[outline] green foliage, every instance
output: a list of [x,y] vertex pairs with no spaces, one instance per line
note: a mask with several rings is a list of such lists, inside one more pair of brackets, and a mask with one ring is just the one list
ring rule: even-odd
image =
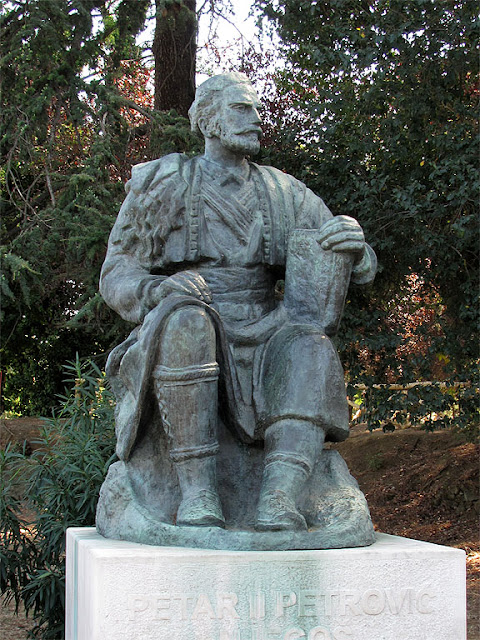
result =
[[152,110],[151,74],[141,61],[141,51],[135,44],[135,37],[143,27],[149,0],[34,0],[7,2],[0,20],[0,67],[2,110],[0,117],[0,150],[2,170],[0,174],[0,243],[2,247],[2,316],[1,371],[6,375],[2,401],[4,409],[30,414],[49,414],[55,393],[61,391],[61,363],[79,355],[100,357],[130,329],[97,295],[99,274],[110,232],[124,196],[123,184],[130,176],[131,165],[151,159],[152,155],[197,149],[200,141],[192,135],[188,122],[174,113],[157,113]]
[[151,153],[153,157],[161,157],[168,154],[181,151],[189,155],[197,155],[203,152],[204,142],[200,135],[192,132],[189,120],[179,115],[173,110],[166,112],[158,112],[154,114],[154,124],[151,135],[150,142]]
[[[261,62],[272,63],[264,53],[251,61],[242,55],[242,69],[262,80],[268,112],[264,160],[293,174],[323,196],[334,212],[358,217],[379,257],[380,270],[373,288],[352,289],[338,343],[350,380],[367,384],[421,380],[476,381],[478,309],[477,203],[478,199],[478,11],[473,0],[440,3],[430,0],[373,0],[369,3],[338,0],[324,4],[307,0],[256,0],[278,29],[288,64],[275,85],[269,71],[262,75]],[[96,286],[109,232],[123,198],[123,188],[132,164],[174,151],[195,152],[202,147],[185,120],[173,112],[152,111],[151,73],[142,61],[134,36],[142,29],[149,3],[145,0],[13,0],[5,4],[0,20],[0,82],[3,102],[0,117],[0,229],[3,260],[1,281],[2,319],[1,370],[6,375],[3,408],[24,413],[47,413],[61,382],[61,362],[79,355],[100,357],[130,329],[99,298]],[[476,405],[473,397],[458,403],[468,411]],[[446,401],[437,387],[434,406]],[[213,14],[223,4],[207,3]],[[456,424],[463,413],[454,412]]]
[[0,481],[2,490],[0,500],[0,592],[18,604],[22,602],[35,621],[31,636],[45,640],[58,640],[64,637],[65,579],[65,529],[71,526],[90,526],[94,524],[98,493],[108,468],[114,457],[114,443],[113,396],[106,383],[103,373],[91,361],[81,365],[78,359],[66,368],[72,386],[69,394],[61,398],[60,408],[53,418],[47,421],[36,444],[39,448],[29,457],[25,451],[16,451],[9,446],[0,454]]
[[[352,288],[339,342],[350,380],[367,384],[432,380],[473,383],[470,394],[475,394],[478,362],[478,141],[478,52],[480,22],[476,3],[470,0],[442,4],[431,0],[373,0],[367,3],[344,0],[324,4],[301,0],[260,0],[256,3],[273,22],[281,38],[288,66],[279,79],[274,115],[276,143],[266,151],[270,160],[307,183],[313,190],[324,196],[333,213],[351,215],[359,220],[379,258],[380,270],[374,286],[363,290]],[[436,385],[422,388],[424,404],[437,412],[448,400]],[[455,413],[455,424],[478,423],[478,414],[470,400],[464,402],[463,397],[458,401],[470,414]],[[388,395],[376,404],[391,403],[384,411],[399,410],[405,399]]]
[[367,422],[370,430],[379,428],[386,424],[409,425],[422,425],[425,430],[430,431],[437,429],[452,428],[456,430],[461,430],[466,438],[475,442],[479,436],[480,409],[478,403],[478,390],[471,384],[459,386],[450,386],[439,382],[430,384],[420,385],[404,389],[390,388],[386,385],[382,388],[369,387],[362,398],[362,410],[359,420]]
[[[28,304],[30,304],[30,293],[29,280],[32,276],[37,275],[26,260],[9,252],[6,247],[0,245],[0,262],[1,266],[0,281],[0,295],[10,299],[15,299],[15,297],[21,297]],[[3,312],[0,308],[0,320],[3,320]],[[17,288],[17,293],[14,292]]]

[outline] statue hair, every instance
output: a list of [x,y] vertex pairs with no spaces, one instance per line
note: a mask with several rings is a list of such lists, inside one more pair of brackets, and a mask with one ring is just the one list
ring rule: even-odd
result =
[[214,76],[206,80],[197,88],[196,92],[195,99],[190,108],[188,114],[190,119],[192,132],[201,133],[198,123],[201,118],[205,119],[208,123],[217,113],[217,100],[223,91],[229,87],[234,85],[243,84],[251,85],[251,82],[245,74],[237,72],[231,72]]

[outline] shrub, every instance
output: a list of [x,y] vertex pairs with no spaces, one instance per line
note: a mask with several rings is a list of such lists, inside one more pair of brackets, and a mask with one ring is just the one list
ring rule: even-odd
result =
[[27,612],[32,613],[34,624],[29,637],[45,640],[58,640],[64,637],[65,585],[65,532],[68,527],[93,525],[99,490],[108,468],[114,457],[114,400],[104,375],[92,361],[81,364],[77,357],[77,362],[65,366],[72,383],[71,392],[60,398],[60,407],[51,419],[45,420],[35,452],[29,457],[24,447],[20,452],[9,445],[0,455],[0,592],[9,600],[14,599],[17,607],[22,602]]

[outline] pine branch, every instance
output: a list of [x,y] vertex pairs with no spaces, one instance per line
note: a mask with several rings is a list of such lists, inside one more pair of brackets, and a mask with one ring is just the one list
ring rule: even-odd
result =
[[120,95],[116,95],[114,99],[123,105],[135,110],[139,113],[147,118],[152,121],[156,121],[155,120],[153,113],[139,106],[133,101]]

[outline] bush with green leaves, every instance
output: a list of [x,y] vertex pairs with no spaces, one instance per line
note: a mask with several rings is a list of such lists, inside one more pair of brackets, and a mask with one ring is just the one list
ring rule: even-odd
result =
[[273,146],[267,150],[267,159],[278,168],[290,172],[323,197],[334,214],[351,215],[359,221],[379,259],[379,271],[372,287],[350,289],[338,341],[341,358],[352,384],[372,385],[434,383],[395,394],[386,389],[372,391],[367,399],[371,419],[378,422],[392,418],[393,413],[405,409],[416,421],[434,414],[442,419],[429,421],[478,432],[479,417],[478,374],[479,279],[478,226],[478,108],[480,95],[478,90],[480,26],[477,3],[467,0],[450,3],[427,0],[390,0],[315,2],[308,0],[254,0],[280,37],[278,49],[287,62],[277,79],[274,93],[269,103]]
[[17,608],[22,602],[28,614],[32,614],[34,624],[29,637],[45,640],[58,640],[64,636],[65,592],[65,532],[68,527],[93,525],[99,490],[110,464],[114,458],[114,400],[104,375],[93,362],[82,363],[78,360],[66,366],[71,384],[71,391],[61,398],[60,408],[51,419],[47,419],[35,444],[38,448],[29,456],[25,445],[21,451],[9,445],[0,454],[0,592],[9,600],[14,600]]
[[0,3],[0,70],[2,102],[0,117],[0,278],[2,339],[0,346],[0,369],[2,373],[2,410],[34,416],[49,414],[56,394],[63,390],[61,365],[78,353],[85,358],[105,353],[129,331],[123,322],[98,296],[98,281],[109,234],[124,197],[124,184],[130,175],[132,165],[174,152],[189,152],[199,147],[200,139],[191,131],[188,119],[173,112],[160,112],[153,109],[152,72],[135,40],[142,29],[151,0],[33,0]]
[[[473,442],[478,440],[480,434],[479,427],[480,412],[478,402],[478,389],[472,384],[457,385],[439,382],[414,385],[407,385],[403,388],[399,385],[370,386],[361,394],[357,394],[360,399],[359,405],[362,409],[358,419],[367,423],[371,431],[390,423],[401,425],[417,425],[428,431],[449,428],[462,432],[467,439]],[[349,388],[352,397],[356,390],[352,384]]]

